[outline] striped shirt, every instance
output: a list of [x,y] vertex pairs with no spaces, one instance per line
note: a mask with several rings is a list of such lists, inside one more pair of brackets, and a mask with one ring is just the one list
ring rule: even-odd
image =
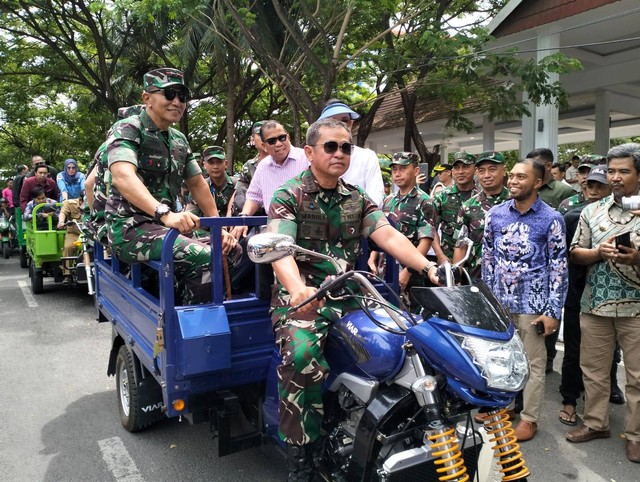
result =
[[288,156],[282,164],[277,164],[271,156],[267,156],[259,163],[257,167],[246,194],[246,199],[253,201],[264,207],[265,211],[268,212],[273,194],[279,187],[308,168],[309,163],[303,149],[297,147],[291,146]]
[[[586,283],[581,302],[581,312],[606,317],[640,317],[640,266],[620,264],[612,260],[601,260],[588,267]],[[612,237],[628,231],[634,246],[640,246],[640,217],[625,210],[616,202],[614,196],[610,195],[585,207],[581,213],[577,229],[571,243],[571,249],[578,248],[590,249],[595,248]]]

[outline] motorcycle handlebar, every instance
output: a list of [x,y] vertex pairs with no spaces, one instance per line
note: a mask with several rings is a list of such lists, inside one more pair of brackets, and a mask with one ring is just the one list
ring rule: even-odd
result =
[[338,276],[333,275],[326,278],[315,293],[315,294],[305,300],[297,305],[290,308],[292,311],[296,311],[311,302],[315,300],[319,300],[325,297],[327,293],[344,282],[348,279],[352,277],[353,272],[348,272]]
[[382,295],[375,287],[361,272],[355,271],[350,271],[337,276],[327,277],[315,294],[297,305],[290,309],[294,311],[316,299],[320,299],[333,289],[350,279],[357,283],[363,293],[370,295],[372,299],[380,302],[380,306],[390,317],[403,332],[412,326],[396,311],[390,307]]

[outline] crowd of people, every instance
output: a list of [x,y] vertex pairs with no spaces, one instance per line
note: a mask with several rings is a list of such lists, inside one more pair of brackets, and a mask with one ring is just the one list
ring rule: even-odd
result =
[[[75,225],[67,225],[67,221],[75,220],[80,222],[85,193],[85,176],[80,170],[76,160],[70,158],[65,160],[63,170],[59,172],[39,155],[33,155],[31,170],[25,165],[20,165],[16,167],[17,175],[12,179],[8,180],[0,198],[0,205],[6,205],[11,219],[15,222],[15,208],[20,207],[22,214],[22,219],[27,222],[32,220],[35,212],[37,229],[55,229],[66,230],[64,247],[62,253],[63,257],[73,257],[76,253],[77,248],[74,244],[80,233]],[[33,211],[40,203],[45,205]]]
[[[256,122],[251,129],[251,143],[257,151],[234,179],[228,173],[229,160],[222,146],[205,146],[200,157],[192,152],[186,137],[173,126],[184,114],[189,93],[181,71],[163,67],[143,75],[142,105],[123,109],[95,155],[85,180],[73,158],[66,161],[62,172],[56,174],[36,155],[29,173],[24,165],[12,183],[12,202],[29,213],[35,203],[78,200],[60,213],[41,210],[42,216],[60,216],[60,224],[78,208],[85,193],[90,214],[88,225],[96,238],[124,262],[159,259],[163,238],[171,227],[181,232],[174,245],[175,271],[183,304],[204,303],[211,297],[210,244],[193,235],[200,229],[200,216],[241,216],[268,215],[267,231],[291,235],[303,247],[332,256],[349,269],[362,252],[361,237],[369,238],[375,243],[368,262],[373,272],[384,270],[376,250],[388,251],[401,262],[400,287],[409,308],[417,308],[410,287],[438,285],[437,264],[460,260],[471,249],[466,265],[473,278],[482,279],[511,313],[530,362],[530,377],[513,411],[520,414],[514,433],[519,442],[533,439],[539,429],[546,376],[552,369],[558,333],[563,322],[565,347],[562,369],[560,422],[575,427],[565,435],[569,442],[579,443],[610,436],[607,404],[627,402],[626,455],[631,462],[640,462],[640,358],[633,349],[640,340],[639,213],[621,208],[621,198],[638,194],[640,179],[640,144],[627,144],[612,148],[606,156],[576,156],[566,165],[557,164],[550,149],[536,148],[507,171],[504,154],[492,150],[476,156],[462,151],[436,165],[437,178],[427,193],[417,153],[395,152],[390,163],[393,187],[384,183],[376,153],[351,144],[351,127],[361,116],[338,98],[328,101],[318,120],[308,128],[305,147],[293,147],[287,128],[275,119]],[[286,257],[272,264],[276,283],[272,301],[274,331],[283,360],[278,370],[281,399],[280,435],[287,445],[290,480],[310,480],[312,444],[319,438],[323,412],[319,388],[329,369],[322,352],[330,321],[353,307],[318,300],[293,313],[288,309],[310,296],[334,269],[330,264]],[[248,272],[242,247],[253,233],[241,226],[223,231],[223,251],[241,278]],[[622,352],[627,380],[624,395],[617,384],[615,356]],[[579,427],[576,406],[581,393],[585,393],[585,418]],[[630,243],[616,243],[616,236],[629,233]],[[460,242],[465,236],[474,241],[471,248]],[[481,423],[487,416],[481,412],[475,419]]]

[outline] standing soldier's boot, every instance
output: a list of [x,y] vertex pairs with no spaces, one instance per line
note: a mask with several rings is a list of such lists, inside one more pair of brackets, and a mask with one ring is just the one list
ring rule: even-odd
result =
[[312,454],[312,445],[297,445],[287,444],[286,446],[288,475],[287,482],[311,482],[313,477]]

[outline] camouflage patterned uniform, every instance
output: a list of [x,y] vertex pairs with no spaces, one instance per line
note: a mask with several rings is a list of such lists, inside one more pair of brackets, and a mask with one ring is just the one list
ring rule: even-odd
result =
[[586,206],[588,203],[584,196],[585,195],[581,192],[562,201],[559,206],[557,210],[559,213],[563,215],[572,210],[577,208]]
[[[257,154],[255,157],[245,162],[240,173],[238,173],[238,177],[235,188],[236,193],[234,200],[233,215],[240,213],[244,205],[246,198],[246,193],[251,181],[252,180],[260,160]],[[261,215],[261,213],[257,213],[254,215]]]
[[[403,234],[417,247],[421,239],[428,238],[434,239],[435,227],[430,223],[434,217],[433,208],[429,203],[429,196],[415,185],[414,188],[404,196],[399,192],[386,198],[383,203],[382,210],[398,231]],[[407,293],[412,286],[424,286],[424,278],[420,275],[416,274],[412,274],[409,282],[405,291]]]
[[[96,171],[93,192],[94,202],[88,221],[84,224],[90,237],[104,245],[108,245],[107,226],[105,220],[105,208],[108,196],[110,195],[111,174],[108,168],[108,160],[106,152],[107,142],[105,141],[98,149],[94,155],[94,159],[88,169],[88,173],[95,167]],[[118,119],[124,119],[138,114],[142,111],[143,105],[134,105],[136,106],[123,107],[118,109]],[[85,209],[88,209],[88,203],[85,203]],[[107,136],[111,135],[110,131]]]
[[[324,191],[319,186],[309,168],[276,190],[270,205],[268,231],[291,235],[301,247],[332,256],[345,268],[353,268],[361,251],[360,236],[367,237],[380,227],[388,224],[383,214],[360,188],[346,184],[340,179],[335,191]],[[329,369],[322,350],[332,321],[338,318],[351,307],[342,302],[326,301],[325,305],[316,312],[301,314],[288,312],[290,295],[279,282],[278,289],[272,300],[272,316],[276,338],[283,360],[278,369],[280,404],[280,437],[287,443],[301,445],[315,441],[320,435],[324,409],[322,403],[321,387]],[[307,286],[319,286],[327,275],[336,274],[333,266],[326,261],[300,256],[296,261]]]
[[431,204],[434,209],[436,218],[431,221],[432,225],[440,227],[441,231],[440,242],[443,252],[448,258],[452,259],[456,240],[454,236],[456,228],[456,221],[459,210],[463,203],[479,192],[476,186],[471,191],[460,191],[456,184],[439,192],[431,199]]
[[220,216],[226,216],[229,203],[234,192],[234,184],[232,178],[227,174],[225,174],[226,180],[222,188],[218,189],[213,183],[210,178],[206,180],[211,193],[214,198]]
[[467,264],[471,276],[475,278],[481,278],[482,245],[485,221],[485,217],[490,208],[507,200],[510,196],[509,190],[504,186],[499,194],[492,196],[488,196],[484,190],[473,196],[468,200],[463,203],[458,213],[456,223],[456,230],[453,237],[457,240],[460,236],[460,230],[462,226],[466,226],[468,230],[468,237],[473,243],[472,250],[469,258]]
[[[111,129],[111,134],[107,140],[106,152],[109,168],[116,162],[130,162],[136,166],[137,172],[150,193],[156,200],[173,208],[183,179],[202,174],[199,166],[193,157],[186,137],[178,130],[170,128],[166,131],[159,131],[145,110],[138,115],[134,115],[117,122]],[[117,188],[112,186],[105,208],[105,216],[108,227],[109,241],[117,257],[126,262],[133,262],[160,259],[163,240],[169,229],[124,198]],[[211,294],[210,249],[208,245],[181,235],[176,240],[173,247],[175,276],[185,282],[179,283],[183,304],[191,304],[210,300]],[[182,84],[182,73],[173,69],[158,69],[145,75],[145,87],[163,88],[169,85]]]

